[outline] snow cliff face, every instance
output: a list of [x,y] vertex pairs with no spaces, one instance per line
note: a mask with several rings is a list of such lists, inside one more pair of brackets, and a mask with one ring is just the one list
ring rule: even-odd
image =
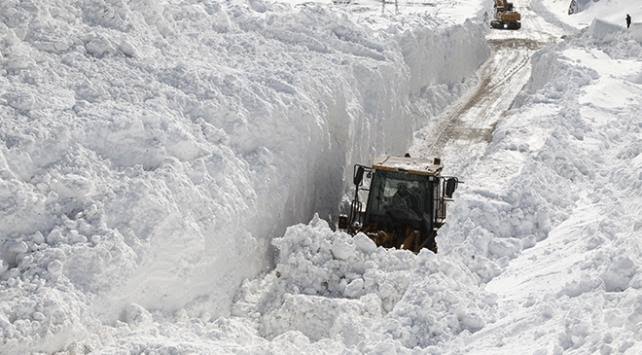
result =
[[57,349],[105,322],[129,321],[140,318],[135,303],[152,310],[171,311],[185,307],[190,313],[226,314],[239,281],[263,271],[271,262],[270,239],[295,222],[308,220],[315,210],[325,217],[335,213],[353,162],[366,162],[377,153],[404,153],[414,129],[452,100],[470,83],[465,81],[489,54],[479,26],[469,22],[435,31],[436,22],[428,18],[385,30],[373,31],[322,7],[293,7],[259,1],[195,2],[50,1],[46,2],[3,1],[0,7],[0,253],[1,257],[0,320],[3,342],[13,351]]

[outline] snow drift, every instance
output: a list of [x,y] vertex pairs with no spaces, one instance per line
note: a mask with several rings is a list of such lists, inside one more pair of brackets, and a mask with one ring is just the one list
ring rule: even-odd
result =
[[326,7],[306,6],[299,8],[259,1],[201,2],[163,2],[81,1],[73,3],[61,0],[44,2],[3,1],[0,7],[0,116],[0,254],[2,258],[0,282],[0,336],[6,351],[54,351],[82,336],[99,343],[95,335],[101,324],[119,324],[145,318],[146,310],[165,312],[186,308],[190,315],[229,313],[232,295],[242,280],[271,266],[270,240],[292,223],[308,220],[315,210],[325,217],[334,214],[343,192],[342,182],[353,162],[366,161],[379,152],[402,153],[408,147],[413,131],[475,81],[466,81],[489,54],[479,25],[467,22],[437,30],[433,18],[417,18],[409,25],[373,31]]

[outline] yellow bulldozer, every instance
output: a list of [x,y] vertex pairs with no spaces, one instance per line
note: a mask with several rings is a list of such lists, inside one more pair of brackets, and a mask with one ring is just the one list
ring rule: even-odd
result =
[[521,28],[521,17],[520,13],[514,10],[513,3],[509,2],[506,0],[495,0],[495,4],[494,6],[496,11],[494,19],[490,23],[491,27],[497,29],[503,29],[516,30]]
[[379,246],[410,250],[417,253],[425,247],[437,254],[437,245],[435,239],[437,231],[446,221],[446,202],[450,200],[460,181],[455,177],[441,176],[442,165],[439,158],[429,161],[409,157],[383,156],[376,159],[371,166],[356,164],[353,170],[353,182],[355,186],[355,194],[350,206],[349,214],[340,214],[338,228],[353,235],[359,232],[365,233]]

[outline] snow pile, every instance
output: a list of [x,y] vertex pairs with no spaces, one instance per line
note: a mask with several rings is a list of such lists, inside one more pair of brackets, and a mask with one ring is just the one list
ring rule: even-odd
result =
[[463,268],[426,250],[417,255],[407,251],[377,248],[367,236],[360,234],[353,238],[347,234],[331,231],[326,222],[315,217],[308,225],[291,226],[283,237],[274,241],[279,250],[279,262],[274,272],[263,280],[256,280],[245,284],[233,314],[240,316],[254,315],[259,323],[261,334],[270,339],[285,333],[299,332],[312,341],[329,340],[343,347],[361,352],[393,350],[404,352],[414,348],[428,350],[445,343],[460,333],[474,333],[485,325],[479,313],[492,313],[495,298],[476,287],[477,281]]
[[622,28],[626,27],[625,17],[628,13],[631,16],[633,24],[642,22],[642,4],[637,0],[594,0],[590,1],[584,0],[575,0],[578,5],[579,12],[568,16],[568,11],[571,0],[534,0],[534,6],[545,12],[551,12],[542,15],[551,16],[560,20],[565,24],[577,28],[583,28],[589,26],[594,19],[597,19],[614,24]]
[[[451,219],[443,231],[449,231],[444,239],[446,247],[460,247],[465,235],[476,235],[476,241],[467,241],[476,253],[491,257],[500,263],[547,236],[552,227],[567,218],[568,209],[575,207],[577,196],[587,189],[586,184],[594,184],[598,171],[605,170],[603,154],[597,154],[582,144],[573,144],[587,140],[586,136],[596,130],[592,121],[583,117],[586,111],[596,116],[595,106],[609,108],[631,105],[623,114],[629,120],[634,119],[638,103],[626,91],[621,98],[593,87],[585,89],[596,80],[607,81],[594,68],[583,65],[574,65],[559,51],[569,47],[598,47],[592,56],[601,55],[606,62],[609,54],[619,61],[622,67],[617,73],[622,76],[626,85],[637,85],[638,66],[633,58],[639,57],[641,46],[620,30],[616,36],[608,36],[610,26],[596,20],[595,24],[571,44],[561,44],[554,48],[540,51],[533,56],[533,66],[531,78],[509,112],[510,118],[503,121],[497,126],[483,164],[473,176],[467,178],[475,183],[462,185]],[[594,96],[586,99],[577,99],[583,96],[584,90],[589,90]],[[607,109],[603,115],[609,116],[613,114]],[[501,174],[492,172],[501,166]],[[635,119],[630,124],[637,130]],[[613,129],[613,136],[622,132]],[[621,63],[626,58],[630,61]]]
[[621,36],[621,27],[604,21],[599,19],[594,19],[588,29],[589,32],[594,39],[601,40],[612,41],[615,36]]
[[[364,235],[351,236],[331,230],[326,222],[315,216],[309,224],[290,226],[284,236],[273,241],[279,250],[278,261],[275,270],[261,278],[245,282],[232,309],[232,316],[214,319],[207,313],[195,318],[183,309],[170,317],[158,312],[150,312],[135,304],[125,308],[119,321],[113,327],[101,329],[102,342],[101,353],[154,351],[161,353],[232,353],[249,354],[271,352],[288,354],[313,353],[399,353],[403,354],[439,352],[458,337],[477,333],[486,326],[496,308],[496,297],[478,287],[479,281],[461,264],[438,256],[427,250],[417,255],[407,251],[378,248]],[[67,346],[74,349],[94,348],[82,342]]]
[[[190,316],[228,314],[234,292],[242,280],[271,267],[270,238],[281,233],[287,225],[306,220],[317,210],[323,217],[335,214],[351,164],[370,160],[376,153],[404,153],[415,129],[453,100],[475,80],[466,81],[489,54],[481,26],[468,21],[436,30],[434,18],[423,17],[376,32],[327,7],[305,6],[296,9],[284,4],[259,1],[199,2],[134,2],[86,0],[72,3],[60,0],[43,2],[3,1],[0,5],[0,219],[0,338],[8,352],[55,351],[76,339],[86,339],[87,344],[101,344],[95,335],[103,325],[136,324],[145,312],[129,312],[141,308],[156,317],[186,308]],[[449,66],[453,58],[464,58]]]
[[533,57],[532,77],[504,120],[499,123],[484,158],[473,176],[468,177],[459,192],[448,223],[439,236],[440,249],[449,257],[460,260],[487,282],[486,290],[498,294],[497,322],[479,332],[478,337],[463,339],[468,344],[461,351],[500,353],[556,353],[567,351],[582,353],[639,353],[642,349],[640,330],[642,247],[639,237],[642,230],[642,177],[640,173],[642,154],[642,104],[642,76],[641,46],[624,30],[604,36],[606,26],[597,23],[576,37],[541,51]]

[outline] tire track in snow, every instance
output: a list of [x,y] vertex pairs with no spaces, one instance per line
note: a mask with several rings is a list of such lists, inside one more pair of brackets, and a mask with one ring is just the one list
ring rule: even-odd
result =
[[569,31],[565,28],[558,26],[534,11],[533,6],[537,6],[537,0],[527,1],[515,1],[516,9],[522,13],[522,28],[517,31],[491,31],[487,37],[492,53],[489,59],[479,69],[479,84],[476,89],[446,110],[437,120],[437,124],[432,124],[416,132],[414,145],[410,149],[411,155],[429,158],[444,156],[447,150],[450,156],[446,168],[450,174],[464,174],[468,166],[476,164],[477,159],[473,159],[482,155],[486,145],[492,140],[492,135],[496,124],[510,108],[516,96],[530,78],[530,59],[534,53],[548,43],[553,42]]
[[519,74],[528,68],[530,57],[534,51],[542,47],[542,43],[526,39],[496,39],[488,41],[493,53],[490,58],[480,69],[480,83],[472,93],[456,104],[442,116],[438,125],[427,130],[420,131],[415,138],[421,143],[414,147],[413,154],[421,156],[440,156],[447,145],[452,141],[461,141],[476,142],[481,141],[490,142],[495,125],[505,111],[509,108],[517,93],[529,78]]

